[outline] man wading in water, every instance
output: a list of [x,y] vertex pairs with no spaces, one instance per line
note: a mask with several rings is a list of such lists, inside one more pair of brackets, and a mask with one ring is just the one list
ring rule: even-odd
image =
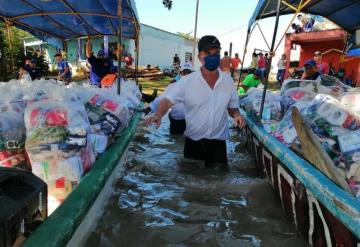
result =
[[204,161],[206,166],[211,167],[219,165],[226,167],[227,163],[226,140],[229,136],[228,118],[227,113],[233,118],[235,126],[242,128],[245,123],[244,119],[240,114],[238,109],[239,101],[233,81],[229,74],[224,73],[218,69],[220,64],[220,42],[215,36],[205,36],[200,39],[198,46],[199,53],[198,57],[202,65],[201,69],[181,79],[175,84],[173,89],[160,103],[154,116],[146,120],[148,126],[154,122],[158,128],[161,123],[161,119],[174,104],[183,103],[185,106],[185,116],[186,124],[184,153],[184,157],[187,158]]

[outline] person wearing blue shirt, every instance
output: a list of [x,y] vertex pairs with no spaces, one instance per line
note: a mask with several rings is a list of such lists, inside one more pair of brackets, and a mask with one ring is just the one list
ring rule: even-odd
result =
[[64,81],[65,85],[67,85],[71,82],[72,76],[72,75],[68,62],[63,58],[61,53],[58,53],[54,55],[54,56],[57,67],[58,73],[58,77],[56,78],[60,81]]
[[101,80],[107,75],[111,72],[114,66],[112,60],[106,57],[104,52],[103,50],[99,50],[96,57],[93,54],[91,46],[91,39],[89,36],[86,45],[86,55],[88,63],[91,65],[90,78],[90,84],[99,87],[101,87]]
[[318,70],[316,61],[312,60],[307,60],[304,64],[305,71],[301,79],[304,80],[315,80],[321,75]]

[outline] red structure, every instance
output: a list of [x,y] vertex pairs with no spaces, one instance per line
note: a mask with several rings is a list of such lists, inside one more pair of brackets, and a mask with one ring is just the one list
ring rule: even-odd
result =
[[[345,70],[346,75],[345,78],[352,76],[353,80],[357,86],[360,86],[360,57],[348,57],[341,55],[344,48],[347,36],[346,32],[340,29],[336,29],[334,30],[330,30],[315,32],[297,33],[287,34],[285,42],[285,53],[289,59],[290,58],[291,50],[294,44],[301,46],[299,66],[302,66],[306,60],[314,58],[314,52],[319,51],[323,53],[323,61],[330,63],[335,67],[336,71],[340,68],[346,69]],[[290,63],[288,58],[287,71],[288,71]]]

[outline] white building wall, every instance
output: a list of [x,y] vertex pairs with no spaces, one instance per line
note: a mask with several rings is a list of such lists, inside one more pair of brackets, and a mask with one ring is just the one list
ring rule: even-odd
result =
[[172,65],[174,54],[178,54],[180,58],[182,63],[185,62],[185,53],[187,52],[192,53],[193,47],[193,42],[189,40],[185,39],[178,35],[161,30],[156,28],[141,24],[140,46],[140,50],[139,65],[146,65],[148,64],[158,66],[162,68]]

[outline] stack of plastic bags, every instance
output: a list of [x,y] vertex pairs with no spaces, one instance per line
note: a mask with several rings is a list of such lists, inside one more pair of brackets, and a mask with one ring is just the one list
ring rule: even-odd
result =
[[92,167],[97,155],[103,153],[108,146],[111,139],[128,125],[136,109],[139,105],[141,93],[134,82],[128,81],[123,83],[121,96],[117,95],[115,90],[94,88],[87,85],[73,85],[66,87],[53,81],[38,80],[28,84],[21,84],[18,80],[0,84],[0,93],[2,97],[0,101],[0,166],[17,166],[26,164],[33,173],[48,183],[49,200],[58,206],[80,181],[82,176]]
[[[299,80],[289,81],[282,86],[279,99],[281,103],[281,114],[280,121],[271,116],[271,122],[267,121],[268,117],[264,106],[264,112],[262,120],[263,126],[265,130],[287,146],[291,146],[294,143],[300,143],[291,118],[291,111],[294,106],[299,110],[302,116],[310,125],[313,131],[318,138],[324,149],[334,161],[335,164],[342,173],[357,196],[360,197],[360,90],[351,88],[343,84],[335,78],[327,76],[322,76],[320,81],[301,81]],[[248,97],[242,100],[242,104],[246,106],[246,110],[251,114],[258,111],[260,103],[258,101],[259,93],[253,94],[249,93]],[[265,106],[269,106],[272,110],[279,109],[271,106],[274,103],[267,99]]]
[[21,89],[15,91],[17,84],[0,84],[0,95],[2,96],[0,100],[0,166],[7,167],[18,167],[31,170],[25,150],[26,133],[23,115],[26,105],[26,101],[23,100],[23,93]]
[[48,192],[60,202],[66,198],[66,197],[79,182],[84,173],[90,169],[94,159],[91,144],[88,140],[88,136],[90,133],[90,126],[84,106],[73,97],[63,96],[63,89],[54,88],[53,92],[59,89],[58,93],[54,95],[45,93],[41,99],[29,102],[24,115],[26,130],[26,149],[34,173],[48,183]]

